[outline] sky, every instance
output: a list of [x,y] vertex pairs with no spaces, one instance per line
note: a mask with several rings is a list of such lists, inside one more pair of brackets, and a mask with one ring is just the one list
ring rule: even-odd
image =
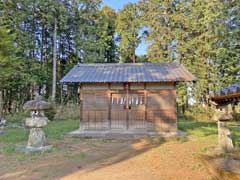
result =
[[121,9],[124,5],[125,4],[131,2],[137,2],[137,0],[103,0],[103,4],[106,4],[110,6],[116,10],[117,10]]
[[[129,2],[137,2],[137,0],[103,0],[103,4],[106,5],[110,6],[116,10],[119,11],[117,10],[121,9],[124,5],[125,4]],[[136,50],[136,54],[138,55],[142,55],[146,54],[146,52],[147,46],[145,42],[142,42],[138,47]]]

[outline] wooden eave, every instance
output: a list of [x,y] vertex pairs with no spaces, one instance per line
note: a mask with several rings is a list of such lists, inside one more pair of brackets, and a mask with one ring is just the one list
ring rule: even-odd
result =
[[211,100],[217,103],[227,102],[232,101],[240,101],[240,92],[234,92],[236,93],[232,93],[223,95],[216,95],[212,97],[210,97]]

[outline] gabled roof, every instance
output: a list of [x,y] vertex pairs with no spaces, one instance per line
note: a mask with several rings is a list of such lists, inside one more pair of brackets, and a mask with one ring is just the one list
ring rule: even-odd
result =
[[104,63],[100,64],[96,63],[97,64],[79,64],[73,67],[61,80],[62,83],[69,82],[91,83],[102,82],[166,82],[189,81],[194,81],[198,79],[193,75],[182,65],[178,62],[161,62],[159,63]]

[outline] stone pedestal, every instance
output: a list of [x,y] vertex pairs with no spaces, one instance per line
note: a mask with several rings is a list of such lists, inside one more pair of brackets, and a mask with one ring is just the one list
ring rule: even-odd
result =
[[45,134],[42,129],[43,128],[31,128],[30,131],[29,137],[27,145],[29,147],[40,147],[45,145],[46,143],[46,139]]
[[28,141],[27,146],[30,147],[41,147],[45,145],[46,143],[46,139],[44,131],[43,132],[42,128],[47,125],[47,120],[49,120],[45,117],[34,117],[32,118],[26,118],[26,126],[30,128],[30,132]]
[[229,129],[227,127],[226,121],[218,121],[218,141],[220,150],[224,151],[225,152],[229,152],[234,150],[233,142],[232,141],[231,137],[231,133]]

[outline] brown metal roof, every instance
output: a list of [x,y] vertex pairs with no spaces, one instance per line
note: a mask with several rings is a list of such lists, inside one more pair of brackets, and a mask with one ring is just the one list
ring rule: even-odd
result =
[[67,82],[78,82],[82,83],[99,82],[167,82],[190,81],[194,81],[198,79],[193,75],[182,65],[178,62],[160,62],[158,63],[119,63],[85,64],[79,64],[73,67],[61,80],[62,83]]

